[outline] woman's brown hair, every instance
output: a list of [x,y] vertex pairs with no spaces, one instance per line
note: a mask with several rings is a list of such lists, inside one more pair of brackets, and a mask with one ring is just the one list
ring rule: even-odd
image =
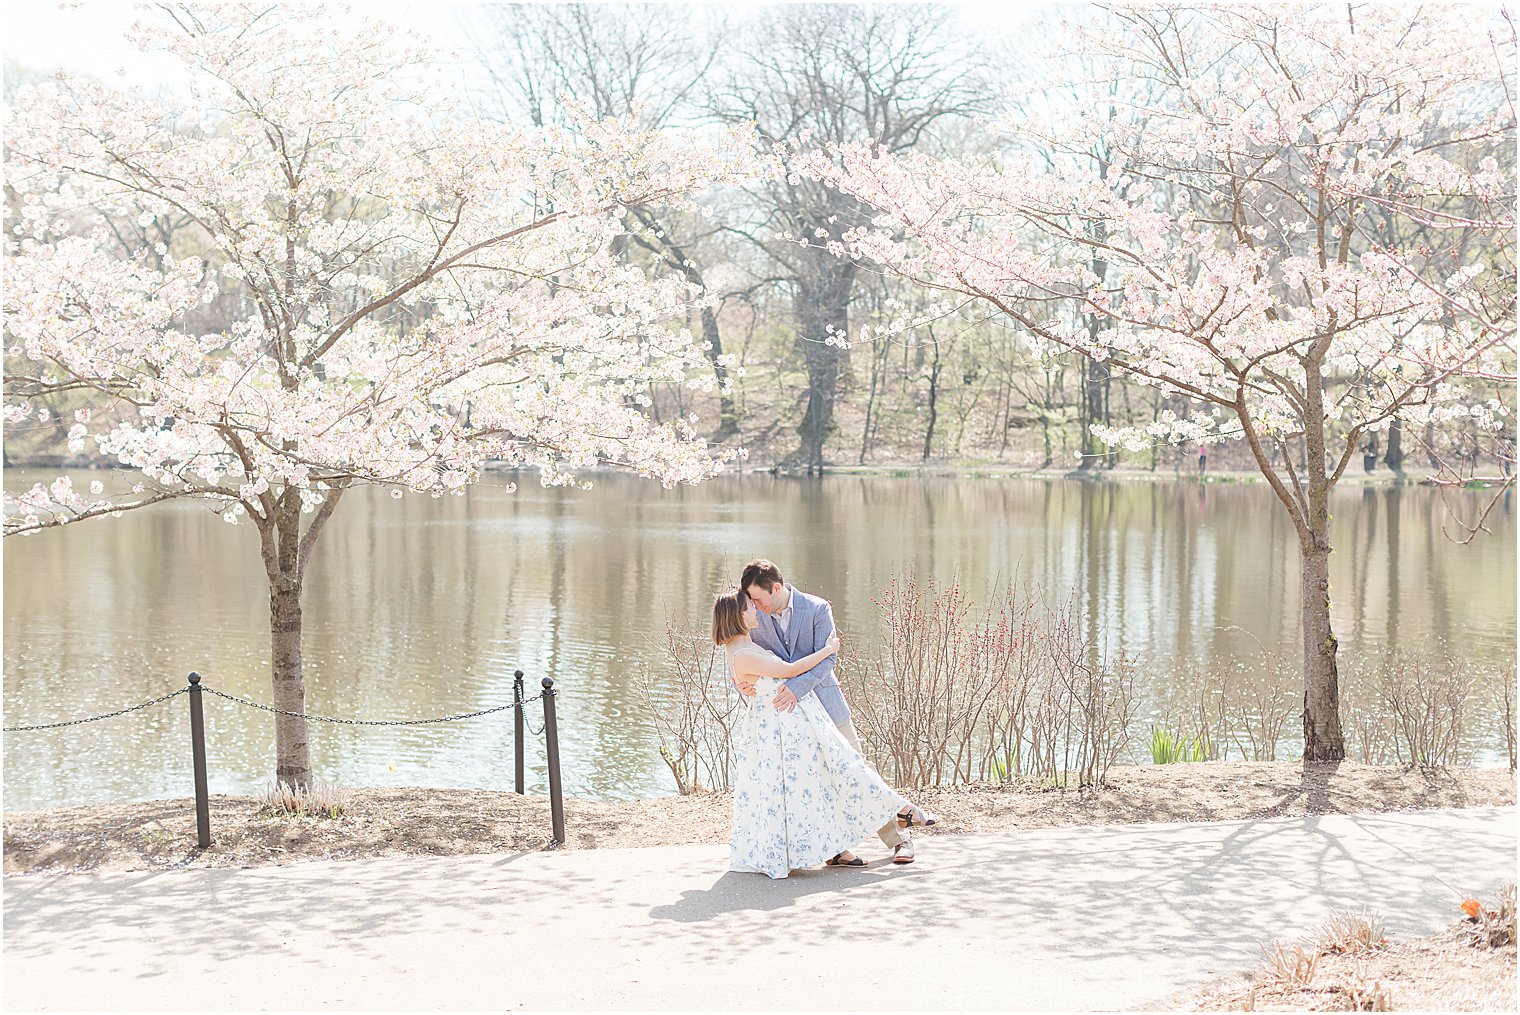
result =
[[741,590],[735,589],[716,596],[713,611],[713,640],[716,645],[723,645],[734,638],[745,633],[743,618],[747,598]]

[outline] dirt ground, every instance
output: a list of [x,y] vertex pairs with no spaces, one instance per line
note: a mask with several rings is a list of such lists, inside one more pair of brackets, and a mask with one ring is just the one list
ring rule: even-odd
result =
[[1248,974],[1227,977],[1183,992],[1141,1009],[1151,1011],[1332,1011],[1365,1010],[1514,1012],[1516,1008],[1516,949],[1513,942],[1493,948],[1474,946],[1468,938],[1466,923],[1458,923],[1437,934],[1420,938],[1389,937],[1385,946],[1359,955],[1321,954],[1311,979],[1306,985],[1287,985],[1261,969]]
[[[254,867],[323,859],[532,851],[550,847],[551,826],[548,799],[487,790],[408,788],[346,789],[347,807],[340,817],[296,817],[272,813],[254,797],[211,797],[212,846],[196,849],[193,801],[185,799],[12,812],[4,814],[4,870],[6,874],[152,870],[185,867]],[[940,816],[940,824],[918,834],[943,834],[1118,823],[1231,820],[1312,814],[1372,812],[1515,804],[1515,780],[1507,769],[1424,771],[1343,763],[1324,764],[1218,762],[1114,768],[1102,793],[1082,794],[1022,784],[919,791],[907,795]],[[708,794],[613,803],[566,799],[567,849],[728,842],[730,797]]]

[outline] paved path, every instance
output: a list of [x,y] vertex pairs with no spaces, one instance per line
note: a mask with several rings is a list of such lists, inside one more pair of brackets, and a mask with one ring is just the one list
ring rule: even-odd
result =
[[926,838],[915,866],[802,872],[782,881],[723,872],[727,847],[697,846],[314,863],[262,869],[4,878],[5,1007],[9,1010],[608,1009],[1038,1010],[1130,1007],[1259,960],[1258,941],[1305,933],[1332,909],[1371,905],[1399,932],[1428,934],[1454,921],[1459,892],[1482,894],[1515,877],[1516,827],[1513,807],[1214,823],[1060,829]]

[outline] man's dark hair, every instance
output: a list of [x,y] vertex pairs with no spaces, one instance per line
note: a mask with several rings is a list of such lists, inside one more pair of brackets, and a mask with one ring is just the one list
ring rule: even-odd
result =
[[783,584],[783,578],[777,566],[769,560],[757,559],[746,565],[742,573],[739,590],[747,594],[751,586],[757,584],[767,592],[773,591],[776,586]]

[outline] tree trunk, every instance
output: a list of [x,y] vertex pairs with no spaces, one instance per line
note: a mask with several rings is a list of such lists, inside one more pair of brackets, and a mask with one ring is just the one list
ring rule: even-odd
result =
[[1423,442],[1427,466],[1434,472],[1439,472],[1441,468],[1441,463],[1435,452],[1436,442],[1435,421],[1430,421],[1425,424]]
[[834,430],[834,402],[838,373],[838,357],[836,349],[808,341],[805,356],[809,378],[807,405],[801,422],[797,428],[799,447],[792,457],[792,464],[803,469],[809,475],[823,475],[823,446]]
[[1299,530],[1301,554],[1301,615],[1304,644],[1303,699],[1304,761],[1340,761],[1346,756],[1339,711],[1337,655],[1338,644],[1330,622],[1329,565],[1330,544],[1328,500],[1332,483],[1326,460],[1324,397],[1320,352],[1305,359],[1304,439],[1307,513]]
[[728,369],[721,361],[723,354],[721,335],[715,309],[708,306],[702,308],[700,317],[704,342],[707,346],[707,354],[719,386],[719,426],[711,438],[714,443],[721,443],[737,435],[739,431],[737,412],[732,392],[724,390],[728,383]]
[[858,465],[864,465],[872,436],[873,429],[877,422],[876,415],[876,401],[887,354],[890,347],[886,342],[878,340],[872,350],[871,363],[870,384],[866,407],[864,424],[862,429],[860,450],[858,458]]
[[[659,220],[646,208],[633,208],[633,216],[644,227],[640,233],[620,233],[613,241],[613,251],[625,264],[630,241],[663,258],[672,269],[681,273],[689,282],[706,289],[706,283],[700,271],[681,245],[673,240]],[[727,367],[721,362],[724,353],[720,327],[715,307],[705,305],[700,312],[700,324],[706,353],[719,387],[719,426],[710,439],[715,443],[721,443],[737,435],[739,431],[737,412],[732,394],[724,391],[729,376]]]
[[[1322,378],[1318,357],[1311,356],[1305,360],[1306,384],[1300,411],[1305,424],[1306,469],[1302,470],[1303,484],[1294,475],[1291,489],[1271,462],[1245,403],[1243,390],[1238,394],[1235,410],[1258,467],[1292,519],[1301,550],[1300,599],[1303,646],[1302,689],[1302,721],[1305,761],[1343,761],[1346,749],[1340,720],[1337,657],[1338,644],[1331,624],[1329,587],[1329,498],[1333,474],[1326,469]],[[1283,470],[1292,473],[1292,466],[1285,448]],[[1318,420],[1319,426],[1308,426],[1307,420]]]
[[[1108,397],[1113,368],[1085,357],[1082,362],[1081,441],[1083,456],[1080,467],[1084,470],[1111,469],[1117,462],[1117,452],[1099,440],[1090,429],[1095,424],[1110,425]],[[1090,330],[1096,335],[1096,320]]]
[[937,419],[938,380],[941,369],[940,349],[938,341],[933,339],[934,354],[930,370],[929,382],[928,420],[926,429],[922,455],[922,461],[927,462],[930,456]]
[[[301,508],[298,490],[287,490],[278,499],[278,513],[274,524],[275,560],[266,560],[270,582],[271,664],[274,704],[277,709],[305,713],[302,655],[301,562],[299,553]],[[298,788],[310,788],[312,772],[306,719],[276,714],[276,778],[278,783]]]
[[[1101,442],[1090,431],[1094,424],[1111,425],[1108,401],[1112,371],[1110,364],[1089,357],[1082,359],[1082,404],[1081,443],[1083,454],[1080,469],[1115,468],[1118,457],[1117,450]],[[1091,344],[1097,347],[1099,336],[1108,322],[1101,314],[1091,312],[1086,315],[1088,336]],[[1091,270],[1102,286],[1107,274],[1107,261],[1099,256],[1094,256],[1090,263]],[[1092,153],[1097,161],[1099,179],[1107,181],[1110,164],[1105,152],[1100,149]],[[1107,238],[1106,224],[1100,221],[1093,225],[1094,238],[1101,243]],[[1110,119],[1117,114],[1110,106]]]
[[[296,579],[271,590],[272,675],[275,708],[304,713],[304,685],[302,665],[302,614],[300,602],[300,581]],[[279,783],[298,788],[309,788],[311,780],[311,763],[306,719],[277,714],[275,723],[276,741],[276,778]]]
[[832,329],[835,334],[845,333],[847,328],[847,312],[853,273],[834,270],[816,283],[804,284],[798,288],[798,307],[801,329],[800,339],[808,373],[808,393],[806,409],[797,430],[800,440],[798,449],[786,464],[803,469],[809,475],[823,475],[823,445],[835,430],[834,405],[840,369],[840,348],[825,341]]
[[1013,387],[1011,381],[1000,381],[1001,403],[1001,439],[999,453],[999,460],[1005,457],[1009,444],[1009,435],[1011,427],[1011,408],[1013,397]]
[[[1150,450],[1151,451],[1149,471],[1154,473],[1158,466],[1161,441],[1157,440],[1152,442]],[[1152,416],[1153,422],[1158,422],[1162,404],[1161,392],[1157,391],[1152,400]]]
[[1343,760],[1346,755],[1340,718],[1337,655],[1338,644],[1330,622],[1329,574],[1328,562],[1330,550],[1328,540],[1316,533],[1316,545],[1302,547],[1301,578],[1301,608],[1304,643],[1303,712],[1304,761]]
[[1044,400],[1040,412],[1041,421],[1043,458],[1041,469],[1047,469],[1052,466],[1054,459],[1050,422],[1055,400],[1054,387],[1049,370],[1045,374]]
[[1395,418],[1389,428],[1387,450],[1383,460],[1399,481],[1404,479],[1403,461],[1405,457],[1402,447],[1402,420]]

